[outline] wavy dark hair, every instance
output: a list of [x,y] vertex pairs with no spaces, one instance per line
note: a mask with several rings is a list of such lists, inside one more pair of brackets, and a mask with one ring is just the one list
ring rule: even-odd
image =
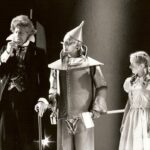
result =
[[15,28],[18,27],[28,27],[29,29],[30,34],[29,32],[30,36],[31,35],[36,33],[36,28],[35,30],[34,26],[32,22],[28,17],[29,16],[23,15],[18,15],[20,16],[16,16],[16,17],[12,19],[10,27],[11,32],[14,32]]

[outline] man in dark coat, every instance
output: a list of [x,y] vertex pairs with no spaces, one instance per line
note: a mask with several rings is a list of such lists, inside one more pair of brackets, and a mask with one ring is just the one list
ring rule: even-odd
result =
[[[49,101],[49,105],[53,112],[51,115],[51,119],[53,123],[56,122],[52,119],[57,116],[57,150],[94,150],[94,127],[93,118],[99,118],[101,114],[106,113],[107,109],[106,103],[107,89],[107,84],[101,70],[101,67],[103,64],[87,56],[87,47],[83,44],[82,33],[82,27],[84,23],[83,21],[81,24],[66,34],[62,43],[63,45],[63,49],[60,54],[60,59],[48,65],[51,70],[50,80]],[[48,106],[48,102],[43,101],[39,100],[38,104],[34,108],[39,111],[39,115],[42,116],[45,110]]]
[[2,48],[0,52],[0,150],[33,150],[34,134],[35,136],[34,129],[35,129],[34,124],[34,108],[35,102],[39,99],[46,101],[48,94],[49,85],[48,76],[48,71],[46,57],[44,50],[37,48],[34,43],[35,39],[34,35],[36,31],[31,21],[28,17],[24,15],[20,15],[12,19],[11,25],[11,29],[12,33],[6,40],[8,41],[7,45]]

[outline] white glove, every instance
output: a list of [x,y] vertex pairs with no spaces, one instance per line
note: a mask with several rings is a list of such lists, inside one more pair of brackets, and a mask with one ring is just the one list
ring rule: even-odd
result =
[[[37,114],[41,117],[42,117],[44,113],[47,109],[49,104],[46,99],[42,98],[40,98],[39,101],[35,106],[35,111],[39,113]],[[44,99],[44,100],[43,101],[43,99]]]

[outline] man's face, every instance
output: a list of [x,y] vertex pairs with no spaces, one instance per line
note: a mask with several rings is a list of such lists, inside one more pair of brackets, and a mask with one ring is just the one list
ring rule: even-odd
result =
[[18,43],[17,44],[21,46],[22,45],[26,42],[29,36],[29,31],[28,27],[23,27],[17,26],[19,27],[16,27],[13,33],[14,35],[14,42]]
[[79,51],[81,46],[81,42],[80,42],[76,40],[72,39],[68,42],[65,42],[65,52],[67,53],[72,57],[79,57]]

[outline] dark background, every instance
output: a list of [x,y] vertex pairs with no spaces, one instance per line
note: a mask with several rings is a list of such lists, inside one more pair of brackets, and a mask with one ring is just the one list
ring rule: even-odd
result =
[[[88,53],[90,57],[92,57],[106,64],[102,68],[103,72],[108,83],[108,97],[107,102],[109,110],[119,109],[123,109],[127,99],[127,95],[123,90],[122,86],[125,78],[131,74],[129,67],[129,54],[138,50],[144,50],[150,54],[149,50],[150,48],[150,0],[76,0],[9,0],[5,0],[1,1],[0,10],[0,46],[6,43],[5,39],[10,33],[9,29],[11,19],[17,15],[23,14],[30,15],[30,9],[33,9],[33,21],[38,30],[37,39],[37,45],[45,48],[48,54],[48,62],[50,63],[59,58],[59,53],[62,47],[60,43],[62,40],[66,32],[79,25],[82,20],[84,20],[85,24],[83,28],[83,37],[85,44],[89,47]],[[120,127],[122,116],[122,114],[116,114],[112,115],[105,115],[95,121],[95,150],[114,150],[118,149],[120,134]],[[49,119],[49,114],[47,113],[44,118],[46,133],[52,136],[52,139],[56,140],[56,126],[50,126]],[[52,143],[51,149],[56,149],[56,143]],[[44,30],[38,27],[37,23],[41,25]]]

